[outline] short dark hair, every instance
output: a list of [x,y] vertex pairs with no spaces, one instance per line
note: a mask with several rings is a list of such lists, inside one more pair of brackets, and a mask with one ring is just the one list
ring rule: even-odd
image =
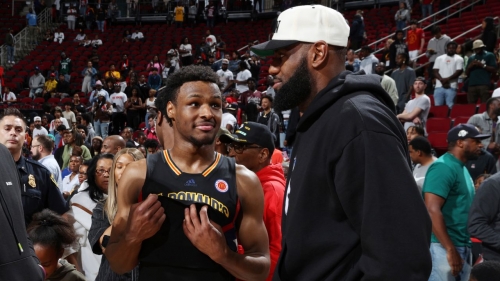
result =
[[159,142],[155,139],[148,139],[143,143],[145,144],[143,144],[146,149],[148,148],[152,148],[156,150],[159,146]]
[[239,63],[239,66],[243,69],[248,69],[248,67],[247,63],[243,60],[242,59]]
[[494,276],[500,276],[500,262],[498,261],[485,261],[483,262],[475,265],[472,269],[470,275],[470,277],[475,279],[478,281],[487,281],[492,280],[494,279],[490,279]]
[[83,121],[84,120],[85,120],[87,124],[91,124],[91,117],[87,114],[85,113],[81,115]]
[[370,46],[366,45],[364,46],[363,47],[362,45],[361,50],[366,51],[370,53],[374,52],[373,51],[373,50]]
[[426,138],[422,136],[417,136],[419,137],[416,137],[410,141],[409,145],[411,145],[414,150],[423,152],[426,155],[431,155],[432,151],[431,153],[432,148],[430,143]]
[[177,96],[182,85],[189,82],[200,81],[206,82],[213,83],[219,86],[219,78],[211,68],[206,66],[201,66],[189,65],[191,66],[182,67],[180,71],[173,74],[168,78],[166,86],[158,92],[157,97],[155,101],[155,105],[162,114],[166,119],[168,123],[172,126],[172,120],[168,116],[166,112],[166,107],[169,101],[176,104]]
[[269,99],[267,100],[271,103],[273,103],[273,101],[274,101],[272,96],[268,95],[264,95],[263,97],[262,95],[261,101],[264,99]]
[[347,64],[345,67],[345,69],[349,71],[354,72],[354,66],[350,64]]
[[0,121],[3,120],[4,117],[9,116],[14,116],[20,119],[24,122],[25,126],[24,127],[24,131],[26,131],[26,127],[28,126],[28,123],[24,116],[18,109],[14,108],[6,108],[0,116]]
[[414,25],[412,24],[418,25],[418,21],[416,19],[412,19],[411,21],[410,19],[410,25]]
[[498,98],[494,97],[490,98],[489,98],[486,103],[486,111],[487,113],[491,104],[492,103],[496,100],[498,100]]
[[441,33],[441,29],[440,26],[436,25],[432,28],[432,31],[431,31],[433,35],[435,35],[439,33]]
[[102,190],[96,185],[96,176],[97,164],[99,160],[104,159],[108,159],[112,160],[114,159],[114,155],[112,154],[107,153],[103,154],[100,154],[94,157],[88,167],[87,174],[87,176],[88,188],[85,190],[89,192],[90,199],[95,202],[98,202],[104,199],[104,194]]
[[398,55],[399,57],[399,55],[404,57],[405,61],[404,63],[407,64],[411,63],[410,62],[410,58],[408,53],[404,52],[403,53],[399,53]]
[[78,125],[77,124],[77,129],[83,129],[85,133],[86,137],[88,134],[88,130],[86,126],[84,125],[80,125],[82,124]]
[[158,116],[157,115],[156,113],[153,113],[148,115],[148,120],[151,119],[155,120],[154,119]]
[[52,139],[45,135],[37,135],[36,138],[37,140],[44,149],[51,153],[53,151],[54,147],[54,142]]

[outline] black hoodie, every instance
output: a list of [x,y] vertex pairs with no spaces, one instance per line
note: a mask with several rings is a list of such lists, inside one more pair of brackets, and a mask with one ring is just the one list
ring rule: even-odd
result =
[[43,271],[39,265],[39,261],[35,254],[31,243],[28,239],[25,224],[23,206],[21,200],[21,190],[18,171],[10,153],[4,145],[0,143],[0,157],[1,161],[0,170],[0,225],[2,229],[0,231],[0,280],[17,281],[29,281],[44,280],[44,276]]
[[282,230],[282,252],[273,280],[428,280],[431,269],[431,259],[429,251],[431,228],[431,221],[412,175],[405,133],[394,113],[394,103],[380,85],[380,75],[358,75],[345,71],[331,81],[325,89],[318,93],[299,121],[296,138],[292,154],[283,213]]

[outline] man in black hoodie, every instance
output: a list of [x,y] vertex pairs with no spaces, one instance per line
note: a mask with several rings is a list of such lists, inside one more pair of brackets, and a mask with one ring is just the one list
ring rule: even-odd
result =
[[18,281],[33,280],[44,280],[45,276],[43,268],[39,265],[39,261],[35,254],[30,240],[28,239],[25,224],[23,206],[21,202],[21,190],[19,178],[16,166],[8,149],[2,144],[0,144],[0,177],[2,180],[0,182],[0,224],[3,228],[0,232],[0,268],[0,280]]
[[411,172],[411,166],[405,133],[394,113],[394,103],[380,85],[380,77],[375,75],[358,75],[344,71],[344,66],[349,29],[342,15],[333,9],[318,5],[292,7],[281,14],[272,40],[253,47],[252,51],[261,56],[272,55],[273,59],[269,71],[274,77],[276,90],[275,105],[278,110],[284,110],[298,106],[303,113],[297,126],[297,133],[292,154],[285,195],[282,226],[282,250],[273,280],[427,280],[431,271],[430,244],[431,222]]

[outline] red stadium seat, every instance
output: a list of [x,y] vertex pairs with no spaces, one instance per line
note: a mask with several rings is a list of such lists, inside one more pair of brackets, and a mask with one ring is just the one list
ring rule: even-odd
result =
[[38,97],[33,100],[33,104],[43,104],[45,101],[45,99],[41,97]]
[[431,146],[435,149],[439,156],[446,152],[448,148],[447,137],[447,133],[442,132],[444,133],[436,133],[428,134],[428,139],[431,144]]
[[477,113],[482,113],[486,111],[486,103],[481,103],[479,106]]
[[65,104],[67,102],[71,102],[74,100],[71,98],[63,98],[61,101],[62,104]]
[[47,102],[51,104],[58,104],[60,101],[60,99],[58,98],[49,98]]
[[460,117],[458,117],[453,120],[453,126],[456,126],[460,124],[467,124],[469,119],[470,119],[470,117],[462,116]]
[[461,116],[467,116],[469,117],[475,114],[476,112],[477,107],[476,104],[456,104],[452,107],[450,115],[451,118],[455,118]]
[[29,97],[26,97],[21,99],[21,103],[27,104],[31,104],[33,100],[33,99]]
[[451,118],[431,118],[427,120],[426,127],[427,133],[430,133],[447,132],[450,130],[451,124]]
[[447,118],[449,115],[449,110],[448,106],[444,105],[442,106],[431,106],[429,113],[429,118]]

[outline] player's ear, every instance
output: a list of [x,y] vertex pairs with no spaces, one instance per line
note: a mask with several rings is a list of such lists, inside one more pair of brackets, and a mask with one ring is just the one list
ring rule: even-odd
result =
[[174,105],[170,100],[167,104],[167,110],[166,110],[168,118],[169,118],[174,121],[175,121],[175,107]]

